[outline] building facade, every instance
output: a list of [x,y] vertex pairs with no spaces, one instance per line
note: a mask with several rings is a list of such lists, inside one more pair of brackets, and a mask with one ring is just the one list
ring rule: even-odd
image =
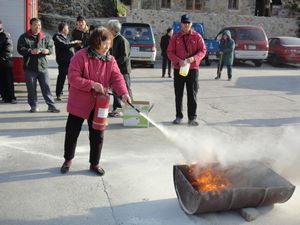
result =
[[124,0],[123,3],[127,5],[132,9],[159,10],[169,10],[174,12],[181,11],[191,12],[210,13],[233,15],[267,16],[265,17],[269,17],[274,16],[290,18],[291,17],[297,17],[298,13],[293,12],[296,6],[297,9],[297,4],[300,5],[300,0],[133,0],[129,1]]
[[[214,38],[217,33],[222,27],[230,25],[253,25],[262,26],[266,32],[268,37],[284,35],[294,36],[299,35],[299,29],[297,19],[298,16],[290,16],[287,10],[289,2],[300,1],[298,0],[272,0],[273,14],[265,16],[271,13],[267,7],[271,0],[59,0],[39,0],[39,14],[43,21],[43,24],[50,29],[56,29],[57,25],[60,21],[67,21],[74,28],[77,15],[81,14],[86,17],[89,25],[105,25],[107,20],[115,16],[118,4],[121,2],[128,7],[126,17],[116,17],[122,22],[137,22],[150,23],[154,31],[155,38],[158,44],[160,39],[168,27],[172,26],[173,21],[179,21],[182,14],[187,13],[191,14],[194,22],[200,22],[204,24],[207,38]],[[283,11],[278,11],[274,16],[275,6],[283,7]]]
[[249,15],[254,15],[255,11],[256,4],[256,0],[132,0],[130,6],[131,4],[131,9],[149,9],[162,10],[179,11],[196,12],[232,14]]

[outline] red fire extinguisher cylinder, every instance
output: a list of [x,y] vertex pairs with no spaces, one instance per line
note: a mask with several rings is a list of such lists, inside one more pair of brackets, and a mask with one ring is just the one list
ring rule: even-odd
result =
[[95,110],[93,120],[92,126],[93,128],[94,129],[102,131],[104,130],[107,124],[107,118],[109,110],[109,100],[110,100],[109,96],[105,95],[102,95],[98,94],[96,98]]

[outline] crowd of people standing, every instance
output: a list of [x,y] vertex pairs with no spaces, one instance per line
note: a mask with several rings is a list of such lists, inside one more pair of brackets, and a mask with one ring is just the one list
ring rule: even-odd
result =
[[[64,149],[64,162],[61,168],[61,173],[68,173],[75,155],[76,144],[83,122],[87,120],[89,128],[90,152],[90,170],[101,176],[106,172],[99,164],[104,137],[104,130],[98,130],[93,125],[93,120],[95,116],[95,107],[97,96],[102,95],[107,97],[109,89],[113,92],[114,98],[112,110],[107,116],[114,117],[119,116],[118,108],[121,108],[121,100],[125,103],[131,103],[132,99],[131,81],[130,76],[131,71],[130,50],[130,45],[127,39],[120,33],[122,24],[117,20],[109,20],[106,26],[88,26],[84,16],[77,16],[76,27],[70,34],[69,25],[65,22],[59,23],[57,32],[53,35],[52,40],[42,32],[41,20],[37,18],[30,19],[30,29],[19,37],[17,47],[18,53],[23,56],[25,80],[28,94],[27,100],[30,107],[29,113],[39,112],[37,92],[37,82],[39,82],[43,98],[48,106],[48,112],[57,113],[61,112],[54,102],[62,100],[66,78],[68,78],[68,96],[67,109],[68,115],[66,126]],[[187,13],[181,16],[181,31],[173,35],[173,28],[168,28],[160,43],[162,58],[162,78],[168,73],[168,77],[172,77],[172,62],[174,69],[173,75],[174,81],[176,117],[172,124],[181,124],[183,117],[182,106],[184,86],[187,90],[187,107],[188,125],[193,126],[198,126],[197,117],[197,102],[199,66],[206,53],[206,47],[200,34],[192,30],[192,19]],[[2,23],[0,19],[0,51],[1,80],[0,93],[4,102],[16,103],[14,92],[12,70],[12,42],[9,34],[3,30]],[[228,79],[231,79],[232,73],[231,67],[232,63],[231,52],[234,46],[229,32],[223,34],[221,46],[224,57],[224,63],[228,70]],[[47,56],[53,53],[53,41],[56,53],[56,61],[58,65],[58,73],[55,92],[56,96],[55,100],[51,92]],[[180,70],[184,67],[188,69],[184,76]]]

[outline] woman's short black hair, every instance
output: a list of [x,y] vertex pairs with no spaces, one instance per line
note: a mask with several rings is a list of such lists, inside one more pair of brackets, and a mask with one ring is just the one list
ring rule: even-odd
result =
[[170,27],[167,29],[167,33],[168,33],[174,29]]
[[40,22],[42,21],[38,18],[34,17],[35,18],[30,19],[30,25],[31,25],[36,22]]
[[63,27],[67,26],[69,25],[65,22],[60,22],[58,26],[58,31],[60,32],[65,28]]
[[85,19],[82,15],[78,15],[76,21],[85,21]]
[[101,42],[103,42],[107,40],[111,40],[112,42],[113,37],[110,31],[106,28],[102,26],[98,27],[96,27],[91,34],[90,39],[90,47],[93,49],[99,49],[101,45]]

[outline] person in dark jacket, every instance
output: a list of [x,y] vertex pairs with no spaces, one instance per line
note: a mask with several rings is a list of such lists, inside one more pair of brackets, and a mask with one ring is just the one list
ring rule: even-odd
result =
[[161,46],[162,63],[162,77],[165,77],[166,68],[168,65],[168,75],[170,79],[171,77],[171,62],[168,57],[167,54],[167,49],[169,44],[170,38],[171,38],[173,34],[173,29],[168,27],[167,32],[164,36],[161,37],[160,48]]
[[70,38],[68,37],[69,31],[69,27],[67,23],[63,22],[61,22],[58,26],[58,33],[54,34],[53,39],[55,45],[56,57],[56,61],[58,65],[58,71],[59,73],[57,78],[56,89],[56,98],[59,102],[61,100],[61,96],[63,93],[63,89],[66,77],[68,73],[68,69],[70,62],[71,59],[74,54],[74,47],[82,42],[80,40],[70,41]]
[[220,68],[218,68],[217,75],[218,76],[214,78],[217,80],[221,78],[221,74],[223,66],[226,65],[227,69],[228,81],[230,81],[232,77],[232,68],[234,57],[234,53],[235,43],[233,39],[231,38],[231,34],[229,30],[225,30],[223,33],[220,43],[220,53],[219,51],[221,63]]
[[77,18],[76,24],[76,28],[72,31],[71,35],[72,37],[72,41],[78,40],[82,42],[76,46],[75,47],[75,52],[76,52],[81,49],[88,46],[89,42],[89,35],[90,37],[89,31],[89,27],[87,26],[85,18],[83,16],[79,15]]
[[[131,70],[130,53],[130,45],[128,41],[125,37],[120,34],[121,29],[121,25],[119,21],[117,20],[109,20],[107,26],[109,30],[110,30],[114,37],[113,41],[113,45],[111,51],[112,54],[116,60],[121,73],[122,73],[125,81],[128,92],[131,98],[132,98],[132,92],[130,86],[131,86],[130,75]],[[116,117],[120,116],[119,111],[118,113],[117,108],[122,108],[121,103],[119,98],[114,91],[113,111],[109,113],[110,118],[111,117]]]
[[53,49],[53,45],[49,37],[46,36],[41,30],[41,21],[37,18],[32,18],[30,21],[30,30],[23,34],[19,37],[18,42],[17,49],[19,54],[23,56],[23,57],[26,85],[28,93],[28,103],[31,107],[30,112],[34,113],[40,110],[38,109],[37,86],[37,81],[39,81],[43,97],[45,101],[48,106],[48,112],[52,112],[57,113],[61,111],[56,108],[50,87],[50,81],[48,71],[48,65],[46,56],[52,54]]
[[12,58],[13,46],[11,37],[9,33],[4,31],[2,22],[0,19],[0,93],[2,97],[3,102],[15,104],[16,103],[16,98],[14,92],[13,76],[12,69]]

